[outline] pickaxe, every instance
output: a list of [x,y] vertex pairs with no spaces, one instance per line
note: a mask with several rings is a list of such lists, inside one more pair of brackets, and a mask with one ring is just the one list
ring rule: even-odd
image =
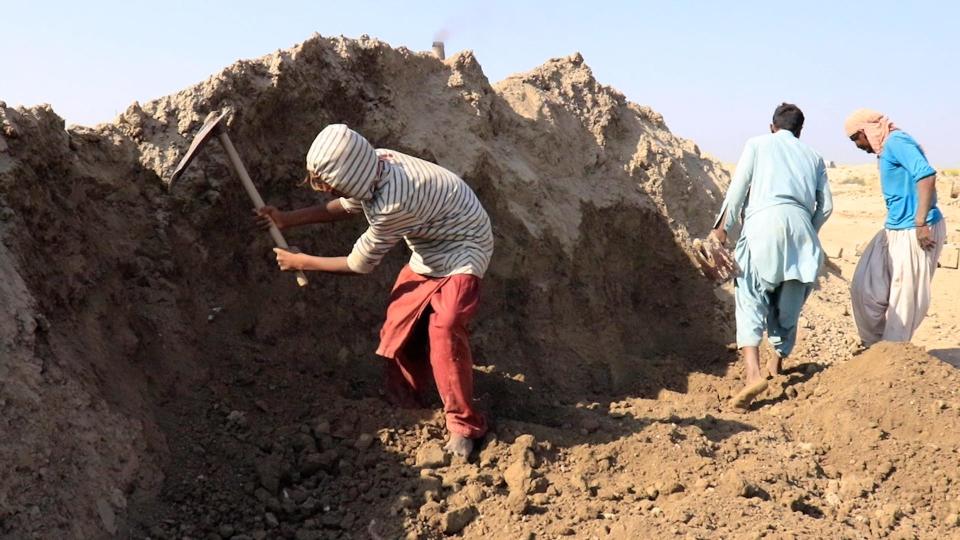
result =
[[[228,113],[224,112],[207,120],[193,140],[187,152],[178,164],[171,177],[171,184],[180,177],[208,140],[215,136],[220,142],[227,154],[233,169],[257,210],[265,205],[263,200],[253,183],[226,131],[224,119]],[[269,232],[277,247],[290,251],[291,249],[277,227],[271,223],[269,228]],[[296,277],[298,285],[304,287],[309,283],[303,271],[296,271]]]

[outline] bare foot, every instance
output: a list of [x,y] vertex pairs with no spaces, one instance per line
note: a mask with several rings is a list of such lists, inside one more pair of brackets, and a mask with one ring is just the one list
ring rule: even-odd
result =
[[782,358],[776,355],[775,355],[767,361],[766,368],[767,373],[768,372],[769,376],[774,378],[780,375],[782,367]]
[[472,452],[474,447],[474,442],[472,439],[455,434],[451,434],[450,439],[443,449],[455,455],[467,459]]
[[751,401],[766,390],[768,386],[767,380],[761,378],[748,383],[737,395],[732,398],[731,404],[734,408],[748,411]]

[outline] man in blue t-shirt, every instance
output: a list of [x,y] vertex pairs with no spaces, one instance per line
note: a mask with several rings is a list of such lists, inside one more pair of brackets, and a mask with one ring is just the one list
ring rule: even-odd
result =
[[856,268],[851,285],[854,318],[863,344],[869,346],[879,341],[909,341],[928,311],[931,293],[931,282],[946,236],[946,223],[936,204],[936,172],[930,165],[920,145],[908,134],[897,129],[887,117],[875,111],[860,109],[850,115],[845,122],[845,132],[858,148],[877,155],[882,190],[887,209],[887,217],[884,227],[867,246]]

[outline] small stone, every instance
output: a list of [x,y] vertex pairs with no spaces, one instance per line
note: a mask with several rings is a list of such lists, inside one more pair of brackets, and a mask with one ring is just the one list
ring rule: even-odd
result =
[[506,507],[512,514],[523,515],[529,511],[529,501],[526,495],[520,492],[511,492],[508,496],[506,502]]
[[471,505],[458,508],[449,511],[442,515],[441,520],[441,527],[446,534],[456,534],[462,531],[468,524],[474,520],[478,513],[476,507]]
[[525,460],[519,459],[512,464],[504,473],[504,478],[511,494],[518,493],[525,495],[529,492],[532,484],[533,469]]
[[617,501],[622,499],[623,495],[620,491],[615,488],[608,486],[604,486],[597,491],[597,497],[602,500],[609,501]]
[[236,410],[232,410],[228,415],[226,419],[228,424],[233,424],[239,426],[243,426],[247,424],[246,415],[243,411]]
[[323,435],[329,435],[331,430],[330,422],[327,419],[317,418],[314,422],[312,427],[315,435],[319,437]]
[[847,474],[841,478],[839,485],[838,493],[843,500],[852,500],[858,498],[865,497],[873,486],[873,482],[871,480],[856,474]]
[[413,498],[408,495],[402,495],[397,499],[396,506],[399,508],[403,508],[410,509],[415,506],[415,502]]
[[530,483],[530,493],[546,493],[549,488],[550,490],[550,481],[545,478],[541,476],[533,479]]
[[449,462],[449,456],[438,443],[431,441],[422,445],[417,451],[415,461],[416,466],[422,468],[437,468],[446,466]]
[[279,527],[279,521],[275,515],[271,512],[267,512],[264,517],[264,521],[269,528],[275,528]]
[[325,465],[324,458],[319,453],[310,453],[303,457],[299,470],[302,477],[309,477],[320,471]]
[[479,485],[473,484],[467,486],[459,492],[459,496],[466,502],[470,504],[476,504],[484,500],[485,496],[483,490]]
[[803,491],[796,489],[786,489],[778,494],[777,499],[782,505],[795,511],[802,507],[806,496]]
[[292,500],[297,504],[301,504],[306,501],[309,496],[308,492],[302,489],[290,489],[287,493],[288,497]]
[[511,449],[517,456],[522,454],[526,450],[534,451],[536,447],[536,438],[530,434],[523,434],[516,437],[513,444],[511,445]]
[[299,433],[293,437],[291,441],[291,447],[297,452],[317,452],[316,442],[311,435],[304,433]]
[[261,486],[271,493],[277,493],[280,483],[281,466],[280,458],[272,454],[265,458],[258,460],[255,464],[255,469],[259,479]]
[[420,507],[419,515],[421,519],[429,523],[432,522],[438,522],[442,507],[440,503],[433,501],[428,501]]
[[533,435],[525,434],[517,437],[511,447],[511,460],[523,460],[533,467],[537,466],[536,452],[536,440]]
[[480,467],[486,469],[496,464],[499,458],[497,452],[500,446],[496,439],[492,439],[485,444],[481,449],[479,455],[479,463]]
[[721,476],[717,486],[719,491],[729,496],[738,497],[749,497],[750,490],[751,486],[740,474],[733,470],[729,470]]
[[418,486],[418,491],[424,493],[428,491],[439,492],[442,485],[442,479],[434,475],[433,471],[429,469],[420,470],[420,482]]
[[373,435],[366,433],[362,433],[358,438],[354,445],[357,450],[366,450],[371,446],[374,439]]
[[887,478],[895,469],[894,465],[891,461],[887,460],[882,462],[878,465],[876,470],[878,475],[882,478]]
[[322,534],[320,531],[305,529],[307,528],[302,528],[297,530],[294,536],[295,540],[319,540],[322,538]]
[[665,483],[661,490],[661,493],[668,495],[683,492],[686,488],[678,482],[674,481],[670,481]]
[[881,528],[886,529],[892,528],[903,515],[899,506],[894,503],[888,503],[876,511],[875,515]]
[[341,520],[339,525],[341,529],[346,530],[352,530],[357,519],[357,515],[353,513],[349,513]]
[[116,522],[116,515],[113,508],[107,500],[103,499],[97,499],[96,503],[97,511],[104,529],[112,535],[117,533],[118,528]]
[[596,431],[600,428],[600,422],[596,419],[591,417],[584,419],[581,423],[581,428],[588,433],[592,433]]

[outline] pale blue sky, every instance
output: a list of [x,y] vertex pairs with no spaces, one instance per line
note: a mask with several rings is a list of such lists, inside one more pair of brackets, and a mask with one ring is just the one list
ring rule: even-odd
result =
[[663,114],[672,132],[697,142],[702,149],[730,162],[737,158],[746,138],[766,131],[774,107],[783,100],[797,103],[808,117],[803,137],[827,158],[843,163],[865,163],[871,160],[843,137],[842,121],[853,108],[865,106],[881,110],[920,141],[932,162],[944,167],[960,165],[960,141],[952,128],[960,114],[957,28],[960,23],[960,2],[731,1],[544,2],[500,1],[441,2],[305,1],[91,1],[0,0],[0,98],[10,105],[48,103],[70,123],[91,124],[111,120],[134,100],[147,101],[199,81],[238,59],[255,57],[301,42],[315,32],[325,36],[369,34],[397,46],[428,50],[435,34],[445,30],[447,53],[472,48],[491,82],[535,67],[549,58],[581,52],[599,80]]

